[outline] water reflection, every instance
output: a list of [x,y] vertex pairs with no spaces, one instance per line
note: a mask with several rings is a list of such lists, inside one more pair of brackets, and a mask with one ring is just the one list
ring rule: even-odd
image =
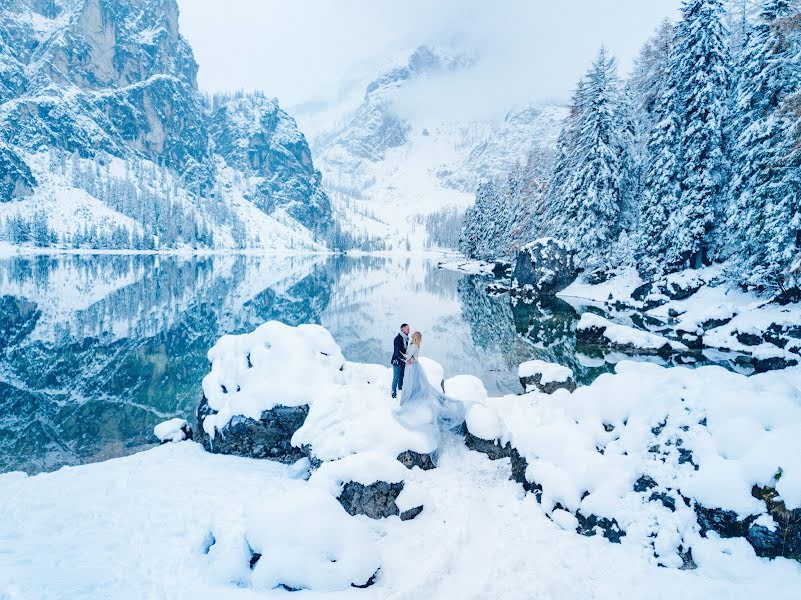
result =
[[517,364],[535,357],[569,366],[583,383],[612,368],[616,358],[596,349],[576,348],[575,329],[579,314],[588,308],[555,298],[515,304],[506,296],[488,295],[486,278],[438,270],[432,260],[370,257],[250,256],[226,255],[188,258],[145,256],[48,256],[0,260],[0,472],[17,469],[35,472],[128,454],[152,444],[151,428],[161,420],[178,415],[191,420],[200,397],[200,383],[208,368],[206,352],[222,334],[247,332],[270,318],[291,324],[320,323],[333,333],[348,360],[388,364],[392,340],[400,323],[407,322],[424,333],[423,353],[442,363],[448,376],[465,372],[481,378],[491,395],[520,392]]

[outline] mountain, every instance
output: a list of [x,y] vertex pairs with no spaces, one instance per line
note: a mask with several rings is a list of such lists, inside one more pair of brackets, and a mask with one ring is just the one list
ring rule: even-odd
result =
[[408,247],[419,248],[430,243],[423,224],[427,215],[446,209],[463,210],[472,203],[478,183],[504,177],[533,152],[540,152],[546,162],[550,160],[562,121],[568,112],[563,107],[537,104],[510,107],[503,120],[444,118],[427,113],[425,97],[440,85],[469,72],[481,60],[472,54],[441,47],[420,46],[361,83],[362,95],[349,94],[339,104],[298,107],[296,113],[310,135],[312,149],[342,227],[348,227],[355,236],[380,238],[388,248]]
[[164,247],[320,247],[316,240],[330,224],[331,208],[304,137],[293,119],[273,100],[259,93],[206,98],[197,90],[197,69],[191,48],[179,32],[176,0],[8,0],[0,13],[0,220],[5,222],[4,233],[11,242],[44,245]]

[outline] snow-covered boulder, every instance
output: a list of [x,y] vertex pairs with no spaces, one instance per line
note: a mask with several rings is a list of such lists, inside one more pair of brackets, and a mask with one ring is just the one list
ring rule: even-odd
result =
[[572,369],[556,364],[540,360],[530,360],[519,365],[518,374],[521,384],[526,392],[537,391],[550,395],[559,389],[566,389],[571,392],[577,388]]
[[606,347],[628,354],[668,356],[674,352],[687,350],[689,348],[684,344],[670,340],[662,336],[628,326],[615,323],[594,313],[583,313],[576,329],[576,337],[577,343]]
[[512,277],[512,285],[514,290],[524,293],[528,292],[547,295],[553,295],[564,289],[574,281],[578,273],[573,254],[564,243],[553,238],[541,238],[526,245],[518,252]]
[[292,438],[305,422],[311,405],[315,400],[332,395],[343,381],[342,372],[345,361],[339,348],[327,330],[317,325],[288,326],[275,320],[261,326],[250,334],[222,337],[208,353],[212,371],[203,380],[203,398],[197,412],[199,441],[211,452],[270,459],[291,463],[306,455],[302,447],[292,444]]
[[587,535],[602,534],[613,542],[652,549],[655,564],[687,569],[722,552],[732,552],[732,545],[721,546],[720,539],[734,537],[745,540],[736,552],[754,552],[760,556],[798,558],[801,540],[801,412],[801,377],[797,370],[748,377],[715,367],[666,369],[649,363],[621,362],[614,373],[602,375],[590,385],[556,398],[538,393],[492,399],[470,410],[466,424],[469,434],[485,442],[480,451],[502,450],[496,458],[513,457],[513,468],[522,469],[526,488],[535,494],[544,511],[561,525],[574,522],[558,511],[566,511],[575,518],[576,531]]
[[[204,395],[199,407],[196,437],[210,452],[271,459],[290,464],[308,456],[313,469],[323,461],[333,461],[368,451],[377,451],[409,467],[434,468],[433,454],[439,441],[426,433],[405,429],[394,416],[395,405],[389,395],[391,369],[384,366],[345,362],[339,347],[328,331],[317,325],[288,326],[272,320],[251,333],[221,338],[209,352],[211,371],[203,380]],[[425,357],[420,362],[430,381],[443,382],[443,366]]]
[[193,431],[185,419],[175,418],[160,423],[154,427],[154,434],[161,443],[177,442],[193,439]]
[[365,587],[374,581],[374,577],[380,566],[379,558],[372,534],[366,526],[348,516],[333,498],[317,493],[304,493],[290,497],[266,498],[250,512],[246,533],[249,566],[252,571],[250,581],[253,589],[266,590],[282,587],[289,590],[307,590],[321,592],[333,592],[355,587]]
[[348,514],[353,515],[361,514],[373,519],[380,519],[399,515],[402,520],[408,520],[417,516],[424,508],[420,505],[399,508],[398,498],[404,490],[407,471],[400,462],[378,452],[364,452],[335,461],[324,463],[309,479],[310,484],[325,490],[337,499]]

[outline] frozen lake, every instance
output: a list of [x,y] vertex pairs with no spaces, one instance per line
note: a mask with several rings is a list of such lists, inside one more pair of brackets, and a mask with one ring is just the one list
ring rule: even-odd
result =
[[491,296],[486,293],[487,278],[440,270],[431,259],[399,257],[243,256],[224,255],[197,257],[71,255],[0,259],[0,472],[13,470],[42,471],[129,454],[150,445],[154,424],[177,415],[194,423],[194,412],[201,397],[201,380],[208,368],[206,353],[221,334],[248,332],[266,320],[277,319],[292,325],[317,322],[330,329],[348,360],[389,365],[392,340],[400,323],[406,321],[424,333],[423,353],[443,364],[447,377],[466,372],[481,378],[491,395],[520,392],[516,366],[526,359],[541,358],[570,366],[584,382],[611,368],[614,357],[576,353],[574,331],[578,313],[572,305],[559,300],[513,306],[507,296]]

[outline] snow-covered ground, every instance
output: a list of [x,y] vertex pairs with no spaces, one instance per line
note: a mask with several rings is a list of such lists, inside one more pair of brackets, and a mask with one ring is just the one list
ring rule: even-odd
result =
[[[627,363],[576,392],[487,398],[479,381],[466,377],[447,380],[446,387],[470,408],[467,425],[474,435],[511,442],[528,462],[525,478],[542,486],[542,503],[510,479],[510,459],[493,460],[466,448],[460,435],[444,436],[436,470],[400,469],[394,462],[395,444],[365,446],[364,425],[373,422],[373,437],[390,425],[376,416],[391,413],[388,367],[347,363],[340,372],[339,356],[319,327],[306,331],[269,325],[261,335],[228,338],[213,353],[220,362],[213,379],[258,388],[251,379],[269,371],[271,351],[277,369],[300,359],[285,354],[290,343],[309,351],[322,344],[315,369],[324,375],[318,397],[303,385],[298,388],[312,406],[303,437],[328,460],[307,482],[298,477],[304,469],[262,460],[208,454],[196,442],[171,443],[130,457],[29,477],[17,472],[0,476],[0,588],[5,598],[262,598],[286,594],[276,583],[309,589],[303,597],[420,598],[749,598],[769,591],[771,598],[796,598],[801,579],[801,565],[789,559],[760,559],[742,538],[701,537],[693,511],[679,502],[672,513],[661,502],[645,501],[630,487],[645,473],[663,490],[678,487],[695,501],[759,517],[758,526],[772,526],[761,501],[751,496],[751,484],[773,486],[789,510],[801,506],[801,369],[789,369],[749,378],[717,368],[694,370]],[[405,481],[403,505],[424,505],[422,513],[410,521],[348,516],[333,499],[346,479],[368,483],[380,478]],[[612,518],[628,532],[618,544],[576,533],[575,509]],[[690,545],[697,570],[678,570],[672,552]],[[276,390],[291,390],[299,374],[288,368],[285,379],[267,378]],[[664,443],[664,462],[649,444],[656,437]],[[365,584],[377,568],[375,583],[366,589],[350,588],[349,583]],[[678,446],[692,451],[692,461],[681,461]],[[248,370],[245,356],[263,352]]]

